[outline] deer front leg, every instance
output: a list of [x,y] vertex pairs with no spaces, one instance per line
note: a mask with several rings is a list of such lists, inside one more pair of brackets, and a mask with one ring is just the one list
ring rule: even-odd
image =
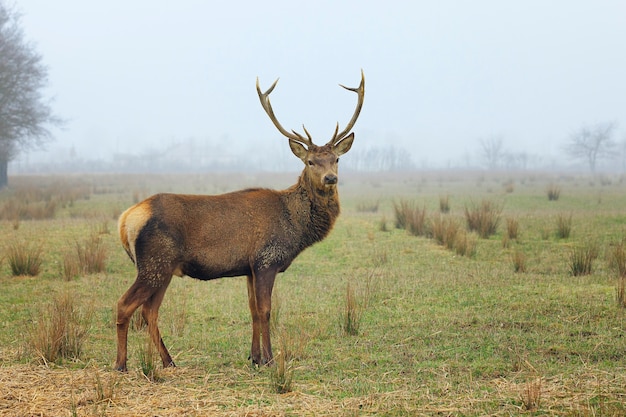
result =
[[262,364],[273,365],[273,356],[271,344],[270,329],[271,305],[272,292],[277,270],[273,269],[256,272],[254,279],[254,287],[256,298],[256,307],[258,319],[258,326],[261,334],[262,344]]
[[255,279],[254,275],[248,275],[247,280],[248,298],[252,321],[252,336],[251,353],[249,359],[253,364],[257,365],[261,364],[260,337],[260,322],[257,307],[255,284]]

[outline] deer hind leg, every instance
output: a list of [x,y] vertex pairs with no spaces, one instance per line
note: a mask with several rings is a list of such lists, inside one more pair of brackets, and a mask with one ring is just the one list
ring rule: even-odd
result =
[[[276,274],[277,270],[265,270],[254,272],[248,279],[248,287],[249,301],[253,322],[252,359],[253,363],[260,364],[267,364],[271,365],[273,361],[270,333],[271,297]],[[262,344],[262,356],[260,349]]]
[[130,319],[135,310],[147,300],[148,300],[157,289],[146,285],[145,282],[141,282],[138,278],[135,282],[118,301],[117,306],[117,317],[116,321],[117,333],[117,356],[114,368],[119,371],[125,372],[127,369],[127,342],[128,330]]
[[164,367],[176,367],[161,337],[158,327],[158,311],[164,297],[168,285],[171,280],[171,276],[164,284],[164,285],[157,289],[144,303],[142,307],[142,315],[148,325],[148,331],[151,339],[157,348]]

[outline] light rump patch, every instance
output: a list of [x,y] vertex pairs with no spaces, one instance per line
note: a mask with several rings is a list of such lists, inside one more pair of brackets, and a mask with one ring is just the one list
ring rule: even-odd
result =
[[121,214],[118,223],[118,228],[122,245],[133,261],[136,262],[135,243],[138,235],[152,215],[152,210],[150,200],[145,200],[131,207]]

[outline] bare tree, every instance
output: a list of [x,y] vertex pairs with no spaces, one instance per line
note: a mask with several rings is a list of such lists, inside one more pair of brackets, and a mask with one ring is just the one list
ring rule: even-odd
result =
[[42,57],[36,51],[33,45],[26,41],[20,25],[20,15],[13,9],[0,0],[0,189],[8,184],[7,171],[8,163],[15,157],[20,150],[40,147],[52,137],[47,126],[60,124],[61,120],[53,115],[49,102],[44,99],[42,91],[47,84],[47,68],[42,62]]
[[481,147],[480,152],[480,157],[488,169],[497,169],[505,157],[506,154],[503,148],[503,140],[501,136],[493,136],[486,139],[481,139],[480,142]]
[[564,152],[574,160],[582,159],[588,163],[591,172],[595,172],[598,160],[602,158],[610,158],[614,156],[614,151],[617,144],[612,138],[613,133],[615,129],[615,123],[600,123],[593,126],[584,126],[570,136],[569,140],[564,147]]

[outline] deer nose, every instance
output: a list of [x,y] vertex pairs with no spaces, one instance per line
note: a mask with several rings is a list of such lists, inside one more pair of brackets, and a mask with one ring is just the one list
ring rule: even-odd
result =
[[337,184],[338,179],[336,174],[327,174],[324,178],[324,184],[328,185]]

